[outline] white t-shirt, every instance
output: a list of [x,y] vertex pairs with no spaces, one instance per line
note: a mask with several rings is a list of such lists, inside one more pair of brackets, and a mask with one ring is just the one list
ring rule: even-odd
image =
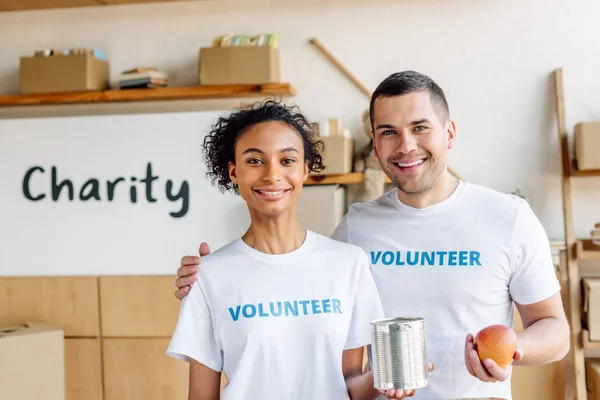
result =
[[371,344],[370,321],[383,317],[383,311],[370,268],[368,256],[360,247],[336,241],[308,230],[304,243],[295,251],[281,255],[271,255],[259,252],[239,239],[202,258],[197,281],[182,302],[178,321],[167,352],[170,356],[188,361],[192,358],[212,369],[225,372],[229,381],[222,393],[222,399],[349,399],[342,371],[342,351]]
[[353,204],[333,235],[334,239],[358,245],[370,254],[372,269],[382,302],[386,317],[407,316],[421,316],[425,318],[427,357],[435,366],[435,371],[429,375],[428,387],[417,391],[414,399],[434,400],[439,399],[488,397],[511,398],[510,380],[500,383],[484,383],[469,374],[464,363],[464,344],[467,333],[476,334],[480,329],[493,324],[513,326],[514,302],[529,304],[543,300],[560,291],[549,244],[545,231],[526,201],[520,198],[461,181],[451,196],[438,204],[421,209],[410,207],[400,201],[395,188],[370,203]]

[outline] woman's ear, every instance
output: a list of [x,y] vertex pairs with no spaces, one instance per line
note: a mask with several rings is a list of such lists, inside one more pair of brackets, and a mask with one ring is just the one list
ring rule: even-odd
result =
[[237,185],[237,181],[236,170],[235,164],[231,162],[228,163],[228,168],[230,179],[232,183]]
[[305,162],[304,165],[304,181],[306,181],[307,180],[309,175],[309,171],[308,162]]

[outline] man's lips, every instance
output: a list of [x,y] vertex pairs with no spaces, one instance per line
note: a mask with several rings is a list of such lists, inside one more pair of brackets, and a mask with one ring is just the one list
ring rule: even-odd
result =
[[406,161],[394,162],[395,165],[402,168],[407,168],[414,167],[420,165],[424,163],[426,159],[418,159],[416,160],[410,160]]

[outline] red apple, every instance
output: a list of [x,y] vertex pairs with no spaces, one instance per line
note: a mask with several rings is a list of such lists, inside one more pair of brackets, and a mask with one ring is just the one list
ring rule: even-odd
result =
[[502,368],[506,368],[512,361],[517,348],[517,335],[509,326],[497,324],[489,326],[479,331],[474,338],[474,345],[479,357],[482,361],[488,358],[492,359]]

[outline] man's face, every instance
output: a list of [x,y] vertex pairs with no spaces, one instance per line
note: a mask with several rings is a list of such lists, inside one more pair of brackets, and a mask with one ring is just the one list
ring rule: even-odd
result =
[[382,168],[396,187],[406,194],[421,194],[435,187],[441,175],[447,169],[447,150],[452,148],[455,138],[455,130],[453,121],[443,119],[443,113],[433,108],[428,92],[415,92],[405,95],[376,98],[372,117],[373,123],[374,152],[380,163]]

